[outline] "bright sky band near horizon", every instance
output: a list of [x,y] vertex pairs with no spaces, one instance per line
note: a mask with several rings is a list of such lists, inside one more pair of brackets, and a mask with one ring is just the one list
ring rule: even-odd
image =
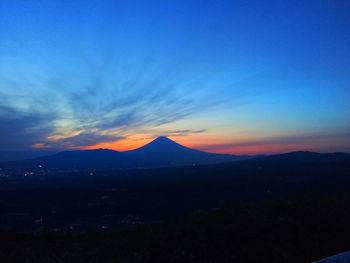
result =
[[350,1],[310,1],[190,1],[102,1],[92,0],[86,1],[1,0],[0,5],[0,151],[25,151],[108,148],[123,151],[138,147],[161,135],[165,135],[187,146],[212,152],[240,154],[256,154],[308,150],[321,152],[350,151]]

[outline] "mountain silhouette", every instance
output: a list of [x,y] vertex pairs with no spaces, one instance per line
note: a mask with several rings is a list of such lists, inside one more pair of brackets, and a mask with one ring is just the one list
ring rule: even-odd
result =
[[174,141],[164,136],[160,136],[151,142],[137,149],[126,152],[125,154],[130,157],[136,162],[138,167],[145,167],[149,166],[153,167],[160,166],[172,166],[191,165],[208,164],[233,161],[240,160],[246,158],[246,156],[237,156],[226,154],[218,154],[205,152],[189,148],[177,143]]
[[189,148],[179,144],[172,140],[164,136],[160,136],[149,143],[137,149],[124,152],[120,152],[106,149],[69,151],[64,151],[53,155],[31,159],[17,161],[13,161],[0,164],[0,167],[5,168],[39,170],[47,169],[50,170],[98,170],[121,169],[144,168],[166,167],[173,166],[196,165],[220,163],[246,159],[250,156],[240,156],[225,154],[220,154],[210,153]]

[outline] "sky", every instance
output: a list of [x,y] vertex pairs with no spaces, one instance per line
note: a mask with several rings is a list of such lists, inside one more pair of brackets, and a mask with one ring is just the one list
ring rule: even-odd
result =
[[134,149],[163,134],[187,146],[211,152],[242,154],[264,154],[303,150],[323,152],[350,151],[350,15],[350,2],[341,0],[289,1],[226,1],[212,0],[192,1],[136,1],[0,0],[0,152],[14,153],[106,148],[122,151]]

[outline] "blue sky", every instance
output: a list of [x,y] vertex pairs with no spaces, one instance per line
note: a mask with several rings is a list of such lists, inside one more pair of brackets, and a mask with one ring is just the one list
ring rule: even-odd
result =
[[293,150],[350,151],[350,48],[349,1],[118,1],[30,1],[2,0],[0,6],[0,150],[9,151],[80,149],[102,147],[125,150],[139,146],[158,135],[167,135],[184,144],[209,151],[239,153],[267,153]]

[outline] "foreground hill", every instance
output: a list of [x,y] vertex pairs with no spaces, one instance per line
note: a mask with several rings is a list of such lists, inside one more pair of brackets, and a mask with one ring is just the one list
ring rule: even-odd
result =
[[105,149],[92,150],[70,151],[61,152],[53,155],[32,159],[8,162],[0,164],[0,168],[9,168],[21,170],[29,170],[33,171],[42,170],[99,170],[122,169],[143,168],[196,165],[220,163],[246,159],[250,156],[239,156],[224,154],[220,154],[210,153],[189,148],[181,145],[166,137],[162,136],[137,149],[125,152],[121,152]]
[[[342,153],[322,154],[307,152],[293,152],[289,153],[227,163],[196,166],[171,167],[152,169],[122,169],[111,171],[97,171],[92,174],[88,171],[59,173],[54,176],[34,176],[17,179],[7,178],[0,179],[0,244],[0,257],[6,262],[166,262],[170,258],[172,262],[240,262],[244,263],[259,262],[311,262],[349,249],[350,235],[350,195],[348,190],[350,186],[350,155]],[[120,154],[112,151],[107,154],[113,158]],[[10,232],[23,232],[28,234],[15,234]],[[81,153],[89,155],[89,151]]]
[[262,203],[268,200],[315,198],[332,195],[338,192],[348,191],[350,184],[350,154],[337,153],[333,154],[321,154],[306,152],[290,153],[220,164],[158,168],[154,169],[128,169],[105,171],[95,171],[92,176],[89,171],[59,173],[48,176],[35,175],[19,179],[9,178],[0,180],[0,202],[1,206],[0,221],[0,228],[24,231],[41,227],[37,220],[43,217],[48,228],[66,229],[74,222],[74,231],[102,225],[112,228],[119,227],[122,221],[134,223],[163,219],[164,215],[173,216],[187,211],[208,210],[222,207],[234,203]]

